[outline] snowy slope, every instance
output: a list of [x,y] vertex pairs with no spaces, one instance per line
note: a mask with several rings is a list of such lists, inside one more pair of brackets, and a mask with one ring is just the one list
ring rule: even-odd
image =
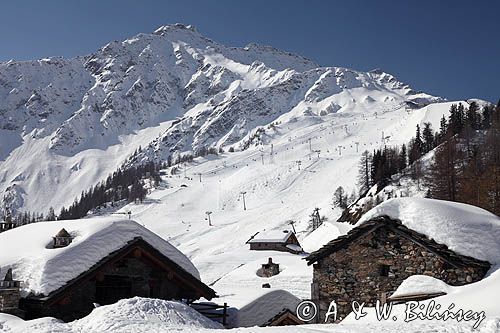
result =
[[[145,149],[138,160],[163,159],[181,152],[196,151],[211,147],[227,149],[231,146],[238,150],[260,142],[268,146],[283,137],[279,128],[276,132],[268,125],[278,122],[306,135],[320,123],[334,125],[338,119],[338,133],[342,133],[341,122],[356,125],[345,132],[355,141],[376,142],[385,128],[387,133],[396,130],[394,122],[372,122],[369,126],[378,128],[376,135],[369,133],[365,139],[360,134],[363,129],[360,120],[367,120],[386,113],[425,105],[442,99],[413,90],[390,75],[379,70],[366,73],[339,67],[321,68],[310,60],[269,47],[252,44],[242,48],[224,46],[203,36],[191,26],[177,24],[162,27],[149,34],[140,34],[124,41],[111,42],[92,54],[72,59],[54,58],[23,62],[10,61],[0,64],[0,198],[4,209],[46,212],[51,205],[57,210],[63,205],[68,206],[79,193],[101,180],[123,163],[140,146]],[[422,120],[423,110],[409,118],[413,122]],[[336,145],[340,138],[333,136],[329,139],[332,150]],[[254,133],[265,130],[259,137]]]

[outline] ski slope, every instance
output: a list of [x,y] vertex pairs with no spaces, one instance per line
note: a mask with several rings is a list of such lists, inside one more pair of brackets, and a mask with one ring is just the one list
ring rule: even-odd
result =
[[[340,210],[331,208],[333,192],[339,186],[343,186],[349,194],[354,189],[361,152],[389,145],[406,143],[414,134],[416,125],[431,121],[435,126],[443,114],[447,114],[451,102],[430,105],[425,108],[408,112],[404,107],[392,109],[374,109],[369,113],[362,111],[345,112],[321,117],[304,117],[296,121],[279,123],[266,138],[266,143],[251,147],[247,150],[195,159],[192,163],[181,165],[177,175],[166,176],[164,186],[153,191],[142,204],[130,204],[120,209],[118,213],[132,212],[132,218],[176,246],[192,260],[200,272],[202,280],[213,287],[221,297],[220,301],[239,307],[263,292],[262,283],[270,283],[272,289],[284,289],[301,298],[309,298],[312,275],[311,267],[306,266],[300,255],[268,251],[250,251],[246,241],[257,232],[275,230],[291,230],[288,220],[293,220],[299,241],[303,242],[307,251],[314,251],[330,240],[348,231],[349,225],[334,222],[340,214]],[[269,256],[280,265],[282,271],[279,275],[269,278],[258,277],[255,273]],[[328,219],[328,223],[310,236],[309,217],[315,207],[320,207],[320,214]],[[211,227],[206,219],[206,211],[211,211]],[[246,193],[244,211],[242,192]],[[270,156],[271,146],[274,154]]]

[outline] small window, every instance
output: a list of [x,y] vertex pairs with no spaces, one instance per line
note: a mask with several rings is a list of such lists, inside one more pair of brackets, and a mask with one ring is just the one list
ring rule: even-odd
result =
[[380,276],[388,277],[389,276],[390,266],[388,265],[380,265],[379,270]]

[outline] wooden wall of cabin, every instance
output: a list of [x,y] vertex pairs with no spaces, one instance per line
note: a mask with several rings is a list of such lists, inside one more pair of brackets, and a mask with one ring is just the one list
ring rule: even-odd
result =
[[94,309],[94,302],[102,305],[111,304],[121,299],[137,296],[164,299],[174,299],[193,298],[193,291],[185,289],[173,279],[173,275],[158,268],[151,264],[144,258],[136,258],[132,254],[116,262],[102,267],[89,279],[79,282],[69,291],[58,297],[58,301],[52,304],[26,299],[21,301],[21,308],[26,311],[26,319],[32,319],[47,316],[58,318],[64,321],[71,321],[88,315]]

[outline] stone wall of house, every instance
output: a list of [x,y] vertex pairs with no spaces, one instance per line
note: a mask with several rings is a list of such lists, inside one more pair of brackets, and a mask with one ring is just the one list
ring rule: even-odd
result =
[[267,263],[266,264],[262,264],[261,268],[257,270],[257,275],[261,277],[269,277],[274,276],[280,273],[279,264],[275,263],[272,262],[272,258],[269,258]]
[[[412,275],[418,274],[432,276],[454,286],[475,282],[482,279],[486,273],[485,268],[471,267],[455,267],[448,263],[439,256],[430,252],[424,247],[400,235],[396,234],[387,228],[381,228],[354,241],[347,247],[319,260],[314,266],[312,290],[312,299],[319,307],[319,315],[317,319],[321,322],[325,322],[325,315],[332,300],[336,301],[338,313],[337,320],[343,319],[351,310],[352,301],[365,302],[366,306],[374,306],[377,300],[383,301],[395,291],[402,281]],[[331,316],[329,322],[333,321]]]
[[0,313],[5,313],[17,316],[21,318],[25,317],[24,311],[19,309],[20,297],[20,292],[19,288],[0,288]]
[[5,312],[9,311],[13,309],[17,309],[19,305],[20,295],[20,293],[19,288],[5,288],[7,289],[0,288],[0,312]]

